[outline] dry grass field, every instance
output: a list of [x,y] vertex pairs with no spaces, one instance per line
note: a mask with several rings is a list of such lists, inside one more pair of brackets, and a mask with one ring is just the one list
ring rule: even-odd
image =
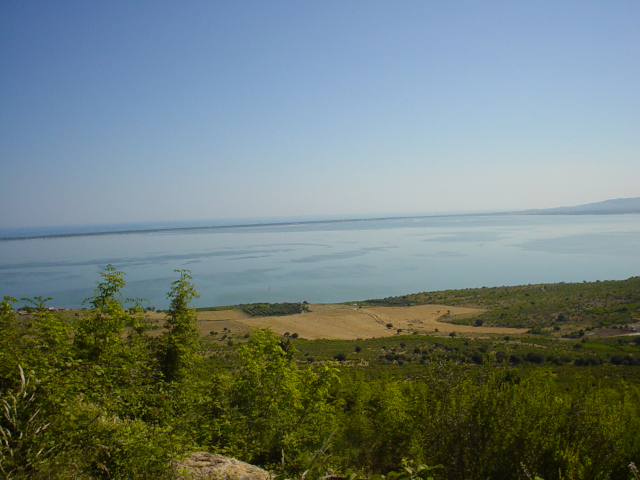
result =
[[[450,324],[439,319],[444,318],[475,316],[483,311],[475,309],[437,305],[424,305],[408,307],[382,307],[360,308],[353,306],[329,304],[310,305],[310,312],[294,315],[250,318],[238,310],[207,311],[198,313],[199,327],[202,335],[208,335],[213,331],[221,333],[241,334],[248,333],[254,328],[265,328],[270,327],[279,334],[296,333],[303,339],[335,339],[348,340],[392,336],[398,334],[398,329],[407,334],[415,332],[448,334],[452,332],[460,333],[487,334],[491,333],[509,335],[524,333],[527,329],[480,327]],[[153,313],[149,317],[160,320],[164,315]]]

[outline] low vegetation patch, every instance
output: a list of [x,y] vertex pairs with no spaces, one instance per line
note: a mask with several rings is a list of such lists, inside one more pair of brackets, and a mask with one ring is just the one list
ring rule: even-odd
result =
[[281,316],[298,314],[309,311],[308,304],[307,302],[295,303],[288,303],[284,302],[273,304],[266,303],[246,304],[239,305],[239,308],[246,314],[251,317]]

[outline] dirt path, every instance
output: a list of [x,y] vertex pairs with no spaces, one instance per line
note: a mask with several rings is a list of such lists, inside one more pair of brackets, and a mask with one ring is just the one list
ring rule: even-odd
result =
[[385,322],[383,322],[375,313],[363,310],[359,310],[361,311],[361,313],[368,315],[372,318],[377,322],[382,325],[384,325],[386,329],[386,326]]

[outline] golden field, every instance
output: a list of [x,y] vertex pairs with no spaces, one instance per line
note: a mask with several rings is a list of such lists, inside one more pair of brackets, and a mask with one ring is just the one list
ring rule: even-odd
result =
[[[360,307],[337,304],[311,304],[310,312],[294,315],[262,317],[249,317],[239,310],[202,311],[198,313],[198,324],[202,335],[208,335],[212,332],[239,334],[249,333],[254,328],[272,328],[277,334],[296,333],[303,339],[329,339],[350,340],[392,336],[398,334],[398,329],[403,333],[409,334],[414,332],[447,335],[452,332],[460,334],[496,334],[513,335],[523,333],[528,329],[509,328],[479,327],[446,323],[446,319],[474,316],[480,314],[483,310],[439,305],[423,305],[407,307]],[[163,314],[153,313],[149,318],[162,322]]]

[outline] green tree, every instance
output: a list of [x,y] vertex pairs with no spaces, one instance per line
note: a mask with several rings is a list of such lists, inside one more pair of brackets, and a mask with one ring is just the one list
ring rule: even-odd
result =
[[112,265],[108,265],[100,274],[102,278],[98,283],[93,296],[84,301],[93,307],[77,321],[73,341],[76,350],[77,360],[83,364],[78,374],[85,376],[82,388],[87,396],[106,410],[117,415],[136,417],[144,415],[153,410],[156,402],[157,380],[160,374],[151,351],[151,339],[145,335],[147,327],[146,320],[139,301],[125,299],[126,302],[134,301],[135,305],[130,309],[125,309],[121,302],[121,291],[125,285],[124,273],[115,269]]
[[32,334],[30,339],[33,343],[33,347],[37,349],[41,357],[47,359],[48,363],[52,366],[69,361],[72,355],[69,343],[70,336],[72,328],[70,323],[59,314],[55,314],[47,310],[45,303],[53,298],[37,296],[34,299],[24,298],[21,299],[33,305],[32,311],[31,315],[33,319],[29,325]]
[[106,352],[120,347],[123,343],[123,332],[128,316],[120,301],[121,289],[125,286],[124,273],[115,269],[112,265],[108,265],[100,274],[102,281],[97,281],[97,286],[92,297],[85,299],[84,303],[88,303],[92,307],[89,313],[78,321],[74,338],[74,344],[89,360],[96,361]]
[[324,365],[315,370],[297,367],[294,357],[296,350],[289,340],[283,342],[279,336],[269,329],[254,331],[248,342],[239,348],[242,368],[232,390],[232,406],[239,416],[235,418],[237,432],[243,432],[244,438],[236,439],[236,449],[252,461],[290,472],[300,472],[311,464],[313,459],[305,457],[305,452],[314,452],[326,442],[335,426],[335,406],[329,400],[338,380],[335,368]]
[[200,297],[191,281],[192,277],[188,270],[176,270],[180,275],[179,279],[172,283],[172,290],[166,295],[171,301],[165,325],[167,331],[161,336],[160,345],[161,367],[166,381],[171,382],[184,379],[190,370],[200,358],[200,342],[197,324],[197,316],[195,308],[190,307],[190,300]]

